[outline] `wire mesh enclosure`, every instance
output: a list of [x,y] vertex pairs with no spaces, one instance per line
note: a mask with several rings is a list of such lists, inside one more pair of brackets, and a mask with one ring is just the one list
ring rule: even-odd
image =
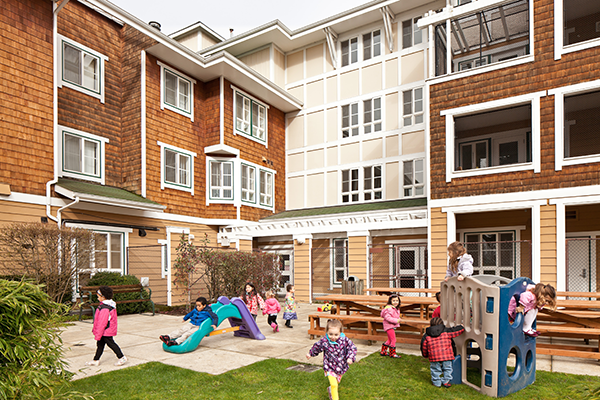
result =
[[[369,248],[369,274],[371,287],[416,288],[428,288],[428,256],[426,243],[415,243],[413,244],[397,244],[371,245]],[[419,293],[401,293],[402,295],[411,296],[419,295]]]
[[[531,279],[532,275],[532,260],[531,241],[528,240],[516,241],[509,240],[505,241],[496,241],[497,238],[503,239],[504,233],[495,234],[480,234],[481,241],[477,242],[465,242],[464,245],[468,253],[473,257],[474,275],[496,275],[504,277],[508,279],[514,279],[520,277],[527,277]],[[505,235],[512,235],[512,233],[508,233]]]
[[312,267],[311,286],[312,298],[333,293],[341,293],[341,289],[343,281],[348,279],[348,249],[346,240],[341,239],[339,240],[334,240],[334,247],[313,248],[311,251],[311,263]]
[[600,239],[587,237],[589,238],[570,238],[566,239],[566,290],[573,292],[596,292],[598,287],[598,263],[596,255],[600,244]]

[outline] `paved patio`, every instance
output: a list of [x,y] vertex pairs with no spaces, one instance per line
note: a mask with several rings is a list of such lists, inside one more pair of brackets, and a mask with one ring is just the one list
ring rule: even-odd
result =
[[[266,322],[266,317],[258,317],[258,325],[267,339],[261,341],[235,337],[230,333],[204,338],[196,350],[186,354],[174,354],[163,351],[159,335],[169,333],[181,324],[182,317],[158,314],[126,315],[119,317],[118,334],[115,339],[129,360],[125,366],[117,367],[113,365],[116,359],[113,353],[107,346],[98,367],[86,367],[85,362],[93,359],[96,346],[91,331],[92,325],[91,320],[76,322],[64,330],[61,335],[66,350],[65,355],[71,371],[75,373],[74,380],[117,369],[153,361],[216,375],[270,358],[289,359],[305,363],[322,364],[321,356],[306,361],[305,355],[316,340],[311,340],[307,333],[309,325],[307,315],[316,310],[317,305],[301,304],[298,311],[299,320],[293,321],[293,329],[285,328],[280,316],[280,332],[274,334]],[[537,369],[540,370],[600,376],[600,362],[591,360],[561,357],[537,356]],[[355,340],[357,346],[359,360],[379,350],[380,344],[369,345],[367,341]],[[418,345],[400,345],[397,351],[407,354],[420,355]],[[228,327],[227,322],[219,327]]]

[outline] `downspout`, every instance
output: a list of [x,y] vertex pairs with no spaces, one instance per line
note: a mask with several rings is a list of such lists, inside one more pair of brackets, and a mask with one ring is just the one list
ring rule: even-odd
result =
[[147,172],[146,157],[146,89],[145,85],[146,81],[146,53],[143,49],[141,52],[141,102],[141,151],[141,194],[145,199],[147,190],[146,176]]
[[59,213],[57,217],[51,216],[51,186],[58,182],[59,168],[58,162],[59,158],[58,150],[59,148],[58,125],[58,57],[57,40],[58,36],[57,27],[57,16],[61,9],[67,4],[69,0],[63,0],[58,7],[56,1],[53,1],[53,143],[53,162],[54,166],[53,175],[53,179],[46,183],[46,216],[60,225]]
[[78,196],[76,196],[74,201],[60,208],[57,212],[57,219],[59,227],[61,227],[62,223],[62,220],[61,215],[62,211],[78,203],[79,203],[80,199]]

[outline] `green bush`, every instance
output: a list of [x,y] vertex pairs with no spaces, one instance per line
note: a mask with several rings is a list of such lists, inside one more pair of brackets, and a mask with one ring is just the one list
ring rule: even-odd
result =
[[92,397],[69,391],[69,380],[72,374],[66,370],[66,363],[62,360],[63,353],[59,327],[63,326],[62,317],[66,311],[65,306],[51,301],[48,295],[41,290],[40,286],[23,281],[0,280],[0,400],[43,399],[70,399],[81,398],[90,399]]
[[[118,273],[108,272],[98,272],[88,282],[86,286],[113,286],[132,285],[141,284],[138,278],[132,275],[122,275]],[[120,315],[138,313],[148,311],[150,308],[150,302],[140,302],[136,303],[117,304],[117,313]],[[115,293],[113,300],[117,301],[124,300],[134,300],[140,298],[140,294],[136,292],[131,293]],[[145,289],[143,289],[143,298],[149,299],[150,297],[149,292]],[[98,302],[97,296],[93,295],[92,302]]]

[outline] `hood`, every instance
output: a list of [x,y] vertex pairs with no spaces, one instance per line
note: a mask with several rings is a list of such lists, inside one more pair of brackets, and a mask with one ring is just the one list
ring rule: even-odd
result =
[[470,254],[466,253],[459,257],[458,256],[459,262],[466,261],[468,261],[472,263],[473,262],[473,258]]
[[102,303],[110,306],[114,308],[116,308],[116,306],[117,306],[115,301],[111,299],[107,299],[102,302]]
[[446,327],[442,324],[438,325],[435,325],[430,327],[426,329],[426,333],[430,336],[432,337],[436,337],[440,336],[443,332],[445,328]]

